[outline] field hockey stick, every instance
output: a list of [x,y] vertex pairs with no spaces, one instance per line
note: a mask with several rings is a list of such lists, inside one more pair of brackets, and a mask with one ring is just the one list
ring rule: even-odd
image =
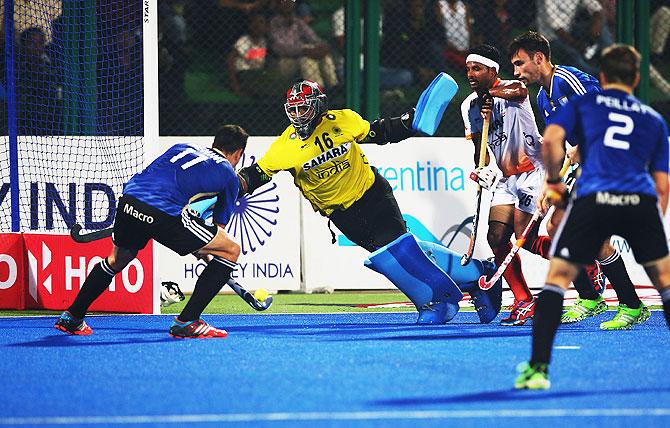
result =
[[[471,231],[469,244],[466,252],[461,259],[461,265],[465,266],[471,261],[474,251],[478,228],[479,219],[483,189],[479,183],[477,185],[477,196],[476,209],[473,218],[473,226]],[[484,167],[486,159],[488,140],[490,117],[490,112],[485,117],[483,122],[478,163],[478,168]]]
[[[535,227],[536,223],[544,217],[540,209],[536,209],[533,214],[529,222],[519,237],[510,251],[491,278],[488,281],[485,274],[481,276],[478,281],[479,288],[482,290],[489,290],[497,282],[507,269],[514,257],[523,246],[531,230]],[[567,172],[570,166],[570,160],[566,159],[560,173],[562,178]],[[575,181],[571,174],[566,180],[566,184],[568,184],[568,180],[571,180],[570,185]],[[547,215],[554,209],[554,205],[547,211]]]
[[256,299],[253,294],[244,288],[234,280],[230,278],[227,283],[235,292],[239,296],[246,302],[254,309],[258,311],[263,311],[269,308],[272,304],[273,300],[272,296],[269,296],[262,302]]
[[87,233],[81,233],[83,227],[79,224],[74,224],[70,230],[70,235],[73,240],[78,243],[88,243],[102,239],[106,238],[112,235],[113,228],[103,229]]

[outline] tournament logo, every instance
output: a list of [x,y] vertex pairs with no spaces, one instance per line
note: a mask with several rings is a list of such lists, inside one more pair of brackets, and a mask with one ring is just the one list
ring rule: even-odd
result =
[[[277,218],[279,211],[279,197],[277,193],[277,183],[271,182],[256,190],[252,195],[247,194],[237,200],[229,223],[225,231],[237,238],[240,243],[242,254],[256,251],[259,247],[263,246],[272,235],[272,228],[278,224]],[[255,163],[257,157],[244,154],[240,162],[240,166],[247,166]]]

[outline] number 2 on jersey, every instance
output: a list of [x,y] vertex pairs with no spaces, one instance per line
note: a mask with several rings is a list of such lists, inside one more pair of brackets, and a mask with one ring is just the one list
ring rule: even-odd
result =
[[609,121],[617,125],[610,125],[606,131],[603,142],[605,146],[623,150],[629,150],[631,144],[627,141],[615,138],[615,136],[627,136],[633,133],[634,127],[634,123],[632,118],[626,115],[612,112],[610,112],[608,116]]
[[197,151],[193,149],[189,148],[189,149],[184,150],[179,153],[171,158],[170,161],[171,163],[175,163],[179,160],[190,154],[194,155],[196,157],[182,164],[181,167],[184,170],[196,164],[204,161],[208,159],[206,155]]

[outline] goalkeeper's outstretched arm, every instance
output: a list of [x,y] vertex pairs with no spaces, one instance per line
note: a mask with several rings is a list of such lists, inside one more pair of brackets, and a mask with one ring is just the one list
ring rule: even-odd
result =
[[263,171],[257,163],[243,168],[238,171],[239,187],[238,198],[246,194],[252,194],[254,190],[271,181],[271,177]]
[[416,131],[412,127],[412,123],[415,111],[413,107],[411,110],[399,117],[389,118],[383,118],[377,119],[370,123],[370,130],[368,134],[360,143],[372,143],[382,145],[388,143],[395,143],[403,140],[415,135]]

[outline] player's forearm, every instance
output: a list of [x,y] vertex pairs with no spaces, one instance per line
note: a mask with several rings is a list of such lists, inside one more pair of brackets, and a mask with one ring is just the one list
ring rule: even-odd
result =
[[564,156],[565,156],[564,145],[565,133],[562,127],[555,125],[548,125],[543,136],[542,151],[543,159],[546,170],[546,180],[550,182],[556,182],[561,180],[560,171]]
[[414,115],[414,109],[413,109],[399,117],[391,118],[383,118],[375,120],[370,123],[370,130],[368,134],[360,143],[373,143],[378,144],[395,143],[413,136],[416,132],[412,127],[412,123]]
[[506,86],[500,87],[496,87],[489,89],[489,94],[494,97],[508,100],[517,101],[522,100],[526,98],[528,94],[528,90],[523,82],[518,81]]
[[668,206],[670,189],[670,184],[668,174],[663,172],[653,172],[652,174],[653,180],[654,178],[656,192],[658,196],[659,202],[663,215],[665,215]]

